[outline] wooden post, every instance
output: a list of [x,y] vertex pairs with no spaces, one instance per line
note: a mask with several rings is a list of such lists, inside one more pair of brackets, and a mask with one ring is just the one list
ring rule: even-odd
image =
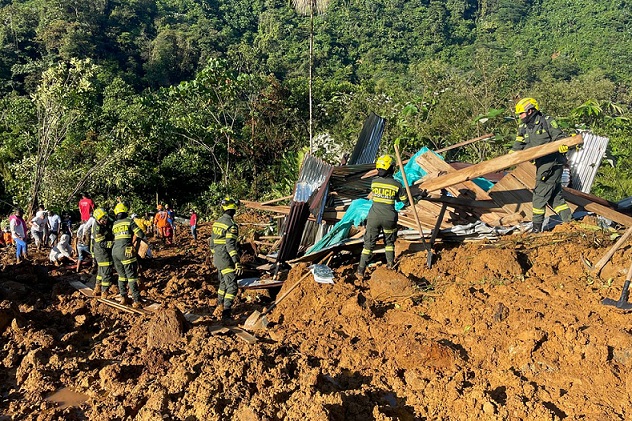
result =
[[[416,223],[421,237],[428,254],[430,256],[432,255],[432,249],[430,245],[426,240],[425,236],[424,236],[422,227],[409,186],[407,180],[400,154],[398,145],[395,142],[394,147],[398,163],[409,201],[412,208]],[[431,262],[432,257],[428,257],[428,262]],[[431,263],[427,265],[430,269]]]

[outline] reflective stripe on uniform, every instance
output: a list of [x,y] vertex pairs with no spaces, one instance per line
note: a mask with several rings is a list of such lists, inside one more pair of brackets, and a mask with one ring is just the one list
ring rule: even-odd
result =
[[362,254],[367,255],[369,255],[373,252],[369,249],[363,248],[362,253]]
[[226,300],[231,300],[235,298],[235,295],[233,294],[226,294],[225,297]]
[[557,214],[558,213],[564,210],[570,209],[568,205],[567,204],[563,204],[554,208],[554,210]]
[[224,244],[226,244],[226,240],[225,239],[221,240],[223,239],[215,239],[214,242],[215,245]]
[[224,275],[235,272],[235,269],[231,267],[227,268],[226,268],[222,270],[221,269],[221,274]]
[[393,246],[385,246],[385,251],[394,251],[395,247]]
[[383,232],[386,234],[390,234],[396,232],[396,230],[394,229],[383,229]]
[[533,214],[536,215],[544,215],[545,213],[545,209],[537,208],[534,207],[533,210]]
[[379,203],[389,204],[394,204],[396,200],[392,199],[386,199],[375,197],[373,199],[374,202]]
[[98,266],[105,267],[113,265],[113,262],[109,261],[105,261],[107,262],[98,262]]
[[229,253],[229,254],[232,258],[234,256],[238,256],[238,252],[235,250],[231,250]]
[[517,142],[519,142],[524,143],[525,141],[523,136],[517,136],[515,140]]
[[125,265],[129,264],[134,263],[138,260],[135,257],[127,260],[125,260],[121,261],[122,264]]

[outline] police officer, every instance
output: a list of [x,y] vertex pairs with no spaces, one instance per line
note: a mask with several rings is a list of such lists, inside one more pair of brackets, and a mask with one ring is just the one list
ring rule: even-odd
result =
[[373,202],[368,214],[366,222],[366,231],[364,237],[364,245],[356,275],[359,279],[363,279],[365,270],[374,250],[378,236],[383,232],[385,245],[385,251],[387,262],[387,267],[392,268],[394,263],[394,246],[397,234],[397,228],[398,214],[395,208],[396,201],[402,201],[406,207],[409,203],[406,191],[400,182],[393,178],[394,168],[394,158],[389,155],[382,155],[376,162],[376,168],[379,175],[372,180],[370,197]]
[[[532,232],[536,233],[541,232],[547,204],[549,204],[565,223],[572,219],[571,211],[562,196],[562,190],[561,179],[568,149],[567,145],[561,145],[556,153],[535,159],[536,171],[536,183],[533,195],[533,225]],[[545,115],[540,111],[538,103],[534,98],[523,98],[516,104],[515,112],[520,121],[516,138],[511,151],[518,151],[541,145],[558,140],[567,136],[559,127],[554,119]]]
[[96,222],[92,227],[92,235],[93,239],[92,246],[92,252],[97,264],[97,272],[94,296],[98,297],[107,298],[107,291],[111,284],[113,277],[113,264],[112,251],[114,236],[112,232],[112,222],[103,208],[97,208],[93,213]]
[[115,268],[118,274],[118,284],[120,296],[120,302],[125,305],[129,303],[127,295],[128,288],[132,296],[134,308],[141,308],[140,297],[140,293],[138,287],[138,265],[136,251],[132,241],[134,235],[139,239],[146,239],[144,232],[128,216],[129,209],[127,205],[121,202],[116,205],[114,211],[117,220],[113,223],[112,230],[114,237],[114,241],[112,249],[112,256]]
[[231,309],[233,301],[238,291],[237,276],[243,275],[243,268],[240,262],[238,247],[237,243],[238,235],[238,227],[234,221],[233,218],[240,204],[239,200],[227,196],[221,203],[224,213],[218,220],[214,222],[212,229],[212,236],[210,240],[211,251],[213,254],[213,263],[218,271],[218,276],[220,281],[218,291],[217,306],[222,309],[222,320],[228,320],[231,316]]

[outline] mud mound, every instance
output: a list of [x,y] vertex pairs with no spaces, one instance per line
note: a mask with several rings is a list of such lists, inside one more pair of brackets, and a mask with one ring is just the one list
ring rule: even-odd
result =
[[400,302],[415,297],[419,291],[416,285],[410,279],[395,271],[381,267],[372,272],[370,279],[368,282],[369,288],[369,295],[372,300],[378,301],[386,303],[393,302]]
[[177,343],[183,336],[186,322],[182,313],[176,308],[158,310],[148,323],[146,327],[146,343],[148,349],[161,348],[166,348]]
[[[630,315],[600,304],[603,297],[618,298],[632,254],[627,245],[615,254],[600,278],[589,274],[581,257],[595,263],[615,241],[607,234],[571,225],[547,234],[512,236],[492,244],[444,245],[436,254],[431,270],[426,267],[426,254],[409,252],[400,258],[398,268],[392,272],[378,265],[369,268],[367,282],[353,277],[355,265],[336,267],[334,285],[317,284],[310,275],[269,314],[271,329],[256,333],[261,341],[251,345],[228,333],[217,335],[218,322],[210,316],[215,306],[216,270],[204,264],[209,226],[200,226],[200,242],[194,243],[185,229],[178,233],[176,246],[164,246],[154,240],[155,260],[145,263],[146,296],[164,304],[166,309],[149,318],[123,313],[80,295],[65,282],[77,274],[49,270],[41,263],[7,266],[0,276],[0,294],[11,293],[15,304],[0,303],[1,340],[0,355],[0,413],[12,418],[30,420],[86,419],[265,420],[304,420],[471,419],[504,420],[630,419],[632,394],[632,324]],[[54,391],[68,388],[89,398],[72,408],[61,408],[45,400]],[[255,294],[239,299],[234,312],[240,323],[262,304]],[[305,264],[291,269],[281,295],[307,272]],[[191,312],[205,316],[185,328],[182,312]]]

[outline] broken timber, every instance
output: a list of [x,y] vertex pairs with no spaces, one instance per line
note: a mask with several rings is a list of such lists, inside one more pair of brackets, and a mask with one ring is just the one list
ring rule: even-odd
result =
[[434,191],[449,187],[459,183],[465,182],[489,173],[497,172],[506,169],[515,165],[557,152],[559,147],[563,145],[571,147],[583,143],[582,135],[576,135],[536,147],[531,148],[495,158],[445,175],[441,175],[433,179],[425,181],[419,184],[419,188],[429,191]]
[[[130,306],[124,305],[113,300],[101,298],[100,297],[96,300],[111,307],[130,313],[133,313],[143,315],[150,315],[161,306],[157,303],[150,304],[142,309],[136,309]],[[93,289],[79,281],[68,281],[71,286],[72,286],[85,296],[90,298],[94,298]]]

